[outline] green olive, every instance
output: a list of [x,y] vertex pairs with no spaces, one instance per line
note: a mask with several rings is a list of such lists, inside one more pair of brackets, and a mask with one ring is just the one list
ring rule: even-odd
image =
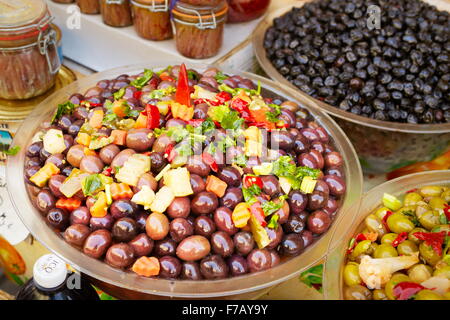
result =
[[414,225],[408,218],[403,215],[398,213],[395,213],[388,217],[387,222],[389,229],[393,232],[397,233],[406,232],[410,232],[413,228],[414,230]]
[[418,203],[416,202],[422,201],[423,198],[422,197],[419,193],[415,192],[411,192],[411,193],[406,194],[404,200],[404,205],[407,206],[414,206]]
[[440,196],[443,191],[443,187],[437,186],[425,186],[421,188],[420,188],[419,192],[422,197],[431,197]]
[[366,228],[371,232],[375,232],[378,233],[379,237],[381,237],[387,232],[381,221],[376,215],[372,214],[368,215],[365,220],[365,224]]
[[405,240],[397,246],[397,250],[400,256],[401,255],[412,255],[413,253],[418,251],[419,249],[415,243],[409,240]]
[[345,287],[344,292],[344,299],[347,300],[372,300],[372,292],[367,288],[363,286],[358,284],[359,285],[348,286],[350,287]]
[[425,289],[420,291],[416,294],[414,299],[417,300],[443,300],[443,297],[434,291]]
[[398,255],[397,251],[392,245],[388,244],[380,244],[376,249],[374,253],[374,258],[382,258],[397,257]]
[[420,202],[416,207],[415,214],[417,218],[419,218],[425,213],[431,209],[429,205],[428,204],[424,202]]
[[419,244],[420,242],[420,240],[415,237],[414,234],[414,233],[419,232],[427,232],[427,230],[423,228],[417,227],[410,232],[409,232],[408,236],[408,240],[409,240],[415,243],[415,244]]
[[355,258],[365,253],[369,249],[371,242],[370,240],[365,240],[361,241],[357,244],[352,253],[352,257]]
[[433,269],[429,266],[424,264],[417,264],[409,268],[407,272],[409,277],[410,277],[411,281],[415,282],[420,283],[428,279],[432,276]]
[[388,300],[388,299],[385,293],[384,289],[376,289],[372,292],[373,296],[373,299],[376,300]]
[[367,255],[373,256],[373,255],[375,251],[378,246],[378,244],[376,242],[372,242],[369,247],[367,251],[366,252]]
[[430,211],[425,212],[424,214],[419,217],[419,221],[422,226],[428,230],[430,230],[439,225],[440,223],[439,214],[436,212],[430,210]]
[[448,189],[444,191],[441,195],[441,198],[445,200],[448,203],[450,203],[450,188],[448,188]]
[[422,242],[419,246],[420,257],[426,262],[430,265],[433,266],[437,264],[440,260],[440,257],[435,251],[432,247]]
[[359,275],[359,264],[354,263],[350,262],[344,267],[343,278],[344,276],[344,281],[347,286],[351,286],[360,284],[361,283],[361,279]]
[[403,206],[403,207],[396,211],[395,213],[401,214],[404,215],[411,213],[413,213],[415,215],[416,206]]
[[433,276],[437,276],[446,277],[449,281],[450,279],[450,266],[444,266],[439,268],[438,268],[433,272]]
[[430,206],[433,210],[437,210],[444,209],[444,207],[447,203],[445,200],[440,197],[433,197],[429,200],[429,204]]
[[442,224],[444,225],[440,225],[433,228],[432,231],[433,232],[450,231],[450,225],[448,224]]
[[382,220],[387,212],[391,210],[390,209],[386,207],[382,207],[378,209],[377,209],[375,213],[376,216],[381,220]]
[[381,243],[383,244],[387,244],[391,245],[393,241],[397,238],[398,234],[394,233],[386,233],[381,239]]
[[403,282],[407,282],[411,280],[409,278],[407,275],[399,273],[395,273],[391,278],[386,284],[385,287],[385,293],[389,300],[395,300],[395,297],[393,291],[394,287],[399,283]]

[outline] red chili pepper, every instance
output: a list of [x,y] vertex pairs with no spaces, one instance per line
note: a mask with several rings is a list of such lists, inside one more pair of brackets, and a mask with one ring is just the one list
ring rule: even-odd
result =
[[191,106],[190,92],[188,75],[187,72],[185,64],[181,64],[178,77],[178,81],[175,100],[179,103],[187,106]]
[[208,165],[209,165],[211,169],[215,172],[218,172],[218,165],[216,161],[215,160],[212,155],[207,152],[203,152],[202,156],[202,160]]
[[213,120],[215,121],[213,121],[215,125],[217,128],[221,128],[221,124],[217,121]]
[[194,100],[194,105],[197,105],[203,103],[207,103],[209,100],[203,98],[199,98]]
[[407,300],[409,299],[418,292],[426,288],[423,287],[423,286],[417,283],[411,282],[400,282],[394,287],[393,292],[397,300]]
[[386,211],[386,213],[383,218],[382,221],[382,222],[386,229],[389,234],[390,230],[387,223],[387,219],[394,213],[390,211]]
[[[442,255],[442,246],[444,242],[447,233],[446,231],[442,231],[440,232],[428,232],[430,233],[422,232],[415,232],[413,235],[420,240],[422,240],[428,245],[432,247],[433,249],[439,256]],[[449,235],[450,233],[450,232],[448,232]]]
[[267,104],[271,104],[273,101],[273,99],[269,98],[264,98],[265,103]]
[[225,102],[230,100],[232,99],[232,95],[230,93],[223,91],[220,92],[215,96],[216,100],[220,102],[220,104],[224,104]]
[[107,176],[111,176],[112,174],[112,169],[113,171],[112,167],[108,167],[104,169],[102,173],[103,175]]
[[412,193],[417,191],[419,189],[415,188],[413,189],[409,189],[411,190],[406,191],[406,193]]
[[80,105],[89,104],[90,107],[99,107],[104,105],[101,103],[95,103],[83,100],[83,101],[80,102]]
[[194,127],[196,127],[201,126],[204,121],[206,120],[204,119],[192,119],[186,122],[188,123],[188,124]]
[[362,241],[367,240],[367,237],[362,233],[358,233],[356,237],[353,238],[354,240],[351,247],[347,249],[347,254],[350,254],[354,249],[358,243]]
[[408,238],[408,233],[406,232],[401,232],[394,240],[392,243],[393,248],[394,247],[398,247],[397,246]]
[[173,144],[168,144],[164,152],[164,157],[167,158],[168,162],[171,163],[177,155],[177,153],[175,149]]
[[155,105],[147,104],[145,110],[145,114],[147,117],[147,129],[154,129],[159,127],[160,117],[159,109]]
[[230,107],[235,110],[239,112],[241,117],[247,122],[254,121],[249,109],[249,103],[240,98],[236,98],[231,102]]
[[217,100],[205,100],[212,106],[219,106],[223,104]]
[[444,206],[443,212],[444,211],[445,216],[446,216],[448,221],[450,221],[450,205],[446,204]]
[[253,215],[261,226],[265,227],[267,224],[267,222],[265,220],[265,215],[260,203],[258,202],[256,202],[250,206],[250,210]]
[[263,183],[261,178],[257,176],[247,175],[244,179],[244,187],[247,188],[248,188],[255,184],[260,188],[262,189],[263,187]]
[[141,97],[143,93],[142,91],[136,91],[133,93],[133,97],[138,100],[140,100]]

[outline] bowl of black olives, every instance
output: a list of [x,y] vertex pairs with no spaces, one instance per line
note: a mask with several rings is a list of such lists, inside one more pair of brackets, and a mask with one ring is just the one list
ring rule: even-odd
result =
[[417,0],[409,1],[316,0],[298,2],[273,13],[261,22],[254,35],[253,42],[256,56],[265,72],[273,79],[299,90],[301,95],[314,101],[337,121],[355,146],[364,171],[371,173],[384,173],[415,162],[427,161],[444,152],[448,147],[450,139],[450,4],[443,0],[425,1]]

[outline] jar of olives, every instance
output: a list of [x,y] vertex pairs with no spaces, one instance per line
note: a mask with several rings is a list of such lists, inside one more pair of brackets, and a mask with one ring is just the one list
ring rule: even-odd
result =
[[76,3],[80,9],[81,12],[85,14],[96,14],[100,13],[100,5],[99,0],[76,0]]
[[173,34],[170,18],[170,10],[169,6],[170,4],[169,0],[131,0],[133,12],[135,29],[139,36],[146,39],[156,41],[164,40],[172,38]]
[[195,6],[187,4],[178,1],[172,11],[176,30],[176,46],[178,51],[185,57],[197,59],[205,59],[216,55],[219,51],[222,45],[223,39],[223,31],[227,16],[228,6],[226,2],[222,1],[216,6]]
[[133,21],[132,17],[130,4],[129,0],[100,0],[100,11],[102,15],[103,21],[106,24],[113,27],[124,27],[132,25]]
[[5,0],[0,2],[1,19],[0,24],[0,67],[2,71],[0,75],[0,98],[7,99],[27,99],[42,94],[52,87],[61,65],[57,45],[57,34],[51,24],[52,18],[43,0]]

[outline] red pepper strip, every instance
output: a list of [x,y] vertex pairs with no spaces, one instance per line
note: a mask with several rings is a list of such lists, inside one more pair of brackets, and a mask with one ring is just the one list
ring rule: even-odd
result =
[[355,238],[354,236],[354,241],[351,247],[347,249],[347,254],[350,254],[354,249],[358,243],[362,241],[367,240],[367,238],[363,233],[359,233]]
[[419,189],[416,188],[406,191],[406,193],[412,193],[417,191]]
[[386,213],[383,218],[382,221],[382,222],[386,229],[389,234],[390,230],[387,223],[387,219],[394,213],[390,211],[386,211]]
[[99,107],[104,105],[101,103],[95,103],[83,100],[83,101],[80,102],[80,105],[87,104],[89,104],[90,107]]
[[183,105],[185,105],[189,107],[191,106],[190,91],[188,79],[188,76],[185,64],[182,64],[179,71],[177,88],[176,93],[175,101]]
[[212,155],[207,152],[204,152],[202,155],[202,159],[206,164],[210,166],[210,167],[214,172],[218,172],[218,165]]
[[168,144],[164,152],[164,157],[171,163],[176,156],[177,154],[176,150],[174,150],[174,145],[172,144]]
[[440,232],[432,232],[428,233],[422,232],[415,232],[413,235],[420,240],[426,241],[424,243],[432,247],[433,249],[439,256],[442,255],[442,246],[444,242],[446,234],[448,233],[446,231],[442,231]]
[[253,176],[249,175],[244,177],[244,187],[247,188],[248,188],[255,184],[261,189],[263,188],[263,183],[261,178],[257,176]]
[[215,121],[213,121],[215,125],[217,128],[221,128],[221,124],[217,121],[213,120]]
[[273,101],[273,99],[269,98],[264,98],[265,103],[267,104],[271,104]]
[[140,100],[141,97],[143,93],[142,91],[136,91],[133,93],[133,97],[138,100]]
[[394,287],[393,292],[397,300],[407,300],[409,299],[418,292],[426,288],[423,287],[423,286],[417,283],[411,282],[400,282]]
[[209,100],[203,98],[199,98],[194,100],[194,105],[197,105],[203,103],[207,103]]
[[188,121],[187,120],[187,124],[192,125],[190,126],[197,127],[202,125],[202,123],[206,120],[204,119],[192,119]]
[[241,117],[246,121],[249,122],[254,122],[253,116],[252,118],[248,105],[249,107],[249,103],[240,98],[236,98],[231,102],[230,107],[235,110],[239,112]]
[[109,168],[105,168],[102,173],[103,175],[107,176],[111,176],[112,174],[112,169],[113,171],[112,167],[107,167]]
[[160,119],[160,115],[159,110],[156,105],[147,104],[145,110],[145,111],[147,118],[147,129],[154,129],[159,127]]
[[408,233],[406,232],[401,232],[394,240],[392,243],[393,248],[394,247],[398,247],[397,246],[408,238]]
[[253,215],[259,223],[259,224],[264,227],[268,224],[267,223],[265,220],[265,215],[260,203],[261,202],[256,202],[250,206],[250,210]]
[[215,97],[217,101],[221,103],[219,104],[224,104],[226,102],[231,100],[232,99],[232,95],[230,93],[223,91],[219,92]]
[[443,212],[444,210],[444,213],[447,218],[447,220],[449,220],[450,222],[450,205],[446,204],[444,206]]

